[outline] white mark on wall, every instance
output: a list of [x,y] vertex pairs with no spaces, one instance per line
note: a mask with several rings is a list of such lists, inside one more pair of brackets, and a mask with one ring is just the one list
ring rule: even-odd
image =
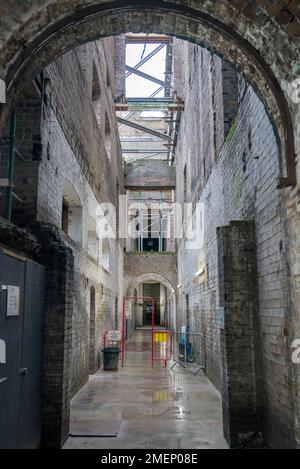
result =
[[297,78],[290,83],[286,81],[284,81],[282,85],[283,89],[286,93],[293,103],[299,105],[300,103],[300,78]]
[[0,339],[0,364],[6,364],[6,342],[5,344],[4,340]]
[[5,82],[1,79],[0,80],[0,102],[1,104],[5,104],[6,102],[6,86]]
[[295,350],[292,355],[292,362],[295,364],[300,364],[300,339],[296,339],[292,344],[292,348],[295,349]]

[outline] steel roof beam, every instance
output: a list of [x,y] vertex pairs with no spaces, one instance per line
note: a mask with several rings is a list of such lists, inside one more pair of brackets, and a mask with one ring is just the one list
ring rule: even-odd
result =
[[131,127],[135,129],[155,136],[161,139],[170,141],[171,139],[171,137],[162,133],[149,128],[135,123],[131,121],[126,120],[119,117],[117,117],[117,121],[122,125],[125,125]]
[[159,154],[166,154],[170,152],[167,150],[149,149],[145,150],[141,149],[122,149],[122,152],[125,154],[153,154],[151,153]]
[[[161,44],[152,52],[148,55],[141,61],[136,65],[133,67],[136,71],[138,69],[152,58],[161,50],[166,46],[163,44]],[[125,76],[126,79],[133,73],[131,72],[127,72]]]
[[126,65],[126,70],[132,74],[134,74],[142,78],[152,82],[161,86],[165,88],[167,87],[167,83],[164,81],[158,79],[150,75],[135,69],[135,68]]
[[162,35],[147,35],[143,36],[135,35],[127,35],[126,38],[126,44],[145,44],[145,43],[149,44],[153,44],[157,43],[162,44],[168,44],[170,41],[170,36]]

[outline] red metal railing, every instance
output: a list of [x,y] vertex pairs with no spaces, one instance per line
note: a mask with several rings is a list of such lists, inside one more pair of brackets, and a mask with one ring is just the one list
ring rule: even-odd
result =
[[122,320],[122,350],[121,354],[122,360],[122,366],[124,366],[125,352],[125,309],[126,303],[127,301],[136,300],[150,301],[152,304],[152,331],[151,352],[151,363],[153,367],[154,359],[154,351],[153,332],[154,326],[155,306],[155,302],[153,298],[151,297],[147,297],[141,296],[139,297],[126,297],[123,299]]
[[[148,301],[152,303],[152,309],[151,332],[151,366],[153,367],[155,361],[163,361],[166,367],[167,360],[171,359],[173,355],[173,337],[171,331],[155,330],[155,300],[151,297],[146,297],[142,296],[138,297],[130,297],[132,296],[123,298],[122,321],[122,350],[121,354],[122,366],[124,366],[125,352],[125,307],[127,301],[138,300]],[[164,333],[170,336],[170,352],[169,357],[158,357],[160,358],[155,357],[155,352],[154,337],[156,333]]]

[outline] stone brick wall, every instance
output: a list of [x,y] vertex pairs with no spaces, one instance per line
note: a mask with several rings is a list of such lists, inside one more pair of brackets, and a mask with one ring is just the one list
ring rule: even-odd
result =
[[118,97],[125,96],[125,77],[126,71],[125,67],[126,63],[126,42],[125,35],[115,37],[115,52],[114,56],[115,72],[115,96]]
[[175,289],[177,280],[177,266],[176,255],[171,253],[143,252],[145,253],[134,252],[130,253],[126,253],[124,259],[124,269],[126,276],[126,286],[125,284],[126,292],[130,287],[130,290],[137,287],[139,278],[139,281],[143,276],[146,277],[152,274],[152,280],[158,280],[158,284],[160,282],[159,278],[161,278],[162,282],[167,281],[169,287]]
[[[37,216],[37,197],[38,185],[39,163],[35,161],[16,161],[14,167],[14,186],[15,184],[14,192],[21,200],[13,198],[12,205],[12,221],[21,227],[27,227],[35,221]],[[0,214],[4,216],[6,197],[4,189],[0,198]],[[6,178],[7,176],[7,161],[0,161],[0,171],[1,177]]]
[[[79,163],[84,176],[93,190],[98,199],[115,202],[115,192],[109,189],[115,186],[117,177],[121,171],[120,150],[120,144],[116,134],[117,125],[113,105],[114,88],[113,83],[113,68],[108,59],[113,52],[109,51],[100,40],[97,43],[88,44],[84,46],[85,50],[80,49],[79,56],[77,50],[72,51],[60,58],[47,68],[46,73],[48,79],[50,80],[46,86],[46,93],[49,106],[53,111],[70,147]],[[98,124],[92,105],[93,66],[95,66],[99,82],[100,96],[100,115]],[[110,154],[107,153],[105,129],[108,123],[111,131]],[[83,72],[81,64],[85,58],[85,67]],[[45,142],[46,148],[49,143]]]
[[[12,221],[19,226],[24,227],[28,226],[36,221],[37,207],[36,202],[37,198],[38,174],[39,162],[42,150],[41,145],[41,101],[33,84],[27,91],[27,95],[26,100],[19,101],[16,111],[16,134],[15,145],[16,151],[14,169],[14,193],[19,197],[12,200]],[[7,178],[8,154],[8,140],[1,141],[1,147],[0,178]],[[4,190],[0,198],[0,213],[4,215],[5,197]],[[9,135],[9,130],[7,127],[5,135]]]
[[245,448],[264,447],[263,413],[262,373],[261,363],[262,359],[260,345],[257,288],[257,278],[255,228],[254,221],[240,221],[238,222],[231,222],[230,226],[217,229],[218,248],[219,292],[219,306],[224,316],[224,323],[220,321],[220,329],[222,364],[222,394],[224,435],[231,448]]
[[[210,171],[204,172],[195,162],[211,155],[211,148],[217,148],[216,142],[223,134],[215,136],[216,127],[206,125],[213,108],[224,102],[223,92],[215,92],[212,106],[211,85],[209,76],[212,57],[204,50],[196,63],[194,84],[188,91],[178,147],[178,174],[182,174],[187,164],[188,181],[191,181],[191,168],[199,186],[187,195],[190,202],[200,201],[204,205],[204,249],[186,251],[183,243],[179,243],[179,282],[182,286],[179,293],[178,322],[182,324],[186,321],[185,295],[189,293],[192,316],[192,330],[204,332],[206,343],[207,375],[221,389],[220,334],[218,319],[219,295],[216,228],[228,224],[233,220],[254,220],[256,225],[259,321],[263,357],[262,361],[265,413],[264,417],[266,441],[269,447],[294,446],[294,433],[292,390],[290,383],[290,340],[288,326],[289,309],[288,304],[289,293],[287,259],[287,241],[284,221],[282,192],[276,188],[279,163],[277,140],[263,105],[250,86],[239,80],[240,98],[238,115],[229,132],[215,163],[211,161]],[[177,200],[183,201],[183,181],[178,177]],[[195,120],[200,128],[200,140],[194,129]],[[220,74],[223,67],[219,58],[218,68]],[[206,128],[200,124],[205,116]],[[197,143],[201,149],[196,151]],[[203,273],[197,276],[199,269]],[[203,69],[206,76],[202,77]]]
[[231,128],[234,121],[237,115],[239,105],[238,100],[238,96],[239,92],[238,87],[238,78],[235,67],[229,63],[223,60],[222,65],[222,78],[221,82],[223,86],[223,99],[224,121],[224,133],[226,137]]
[[[121,316],[122,277],[123,268],[122,264],[123,248],[121,243],[114,239],[110,239],[110,268],[108,272],[102,265],[102,254],[100,241],[98,256],[92,258],[89,248],[89,229],[95,229],[98,204],[104,202],[117,205],[117,190],[123,192],[123,176],[120,147],[113,104],[114,88],[114,38],[85,45],[61,57],[48,67],[22,98],[17,108],[17,126],[16,147],[26,161],[17,160],[15,164],[14,191],[24,202],[13,201],[12,221],[19,226],[29,228],[38,222],[56,227],[63,244],[70,248],[74,256],[73,293],[68,300],[71,311],[70,341],[66,344],[71,356],[68,366],[70,383],[69,395],[74,395],[88,379],[92,359],[94,373],[101,365],[101,349],[104,332],[115,327],[116,297],[119,301],[117,316]],[[81,240],[76,242],[62,231],[62,205],[66,182],[72,188],[82,207]],[[90,326],[90,290],[93,285],[96,290],[94,328],[92,333]],[[1,177],[5,177],[7,168],[7,146],[0,167]],[[99,91],[97,108],[93,107],[94,85]],[[0,205],[2,210],[6,198],[1,196]],[[91,357],[90,344],[92,340],[94,344]],[[109,126],[110,135],[106,134]]]
[[70,404],[72,395],[71,390],[72,364],[72,346],[74,275],[74,258],[72,250],[61,240],[57,229],[48,225],[37,225],[34,230],[40,243],[40,251],[39,256],[46,268],[44,337],[43,352],[44,357],[43,370],[42,415],[42,447],[49,448],[60,448],[66,440],[69,434]]
[[[99,247],[99,257],[93,258],[89,253],[88,227],[90,218],[95,221],[98,203],[104,202],[117,203],[117,185],[121,191],[124,183],[121,171],[120,148],[113,106],[113,62],[106,59],[111,40],[106,43],[88,44],[66,55],[47,68],[46,74],[50,81],[46,86],[47,104],[44,110],[44,119],[42,127],[43,156],[39,168],[37,211],[37,220],[49,223],[61,228],[62,212],[62,200],[65,180],[72,186],[78,195],[82,206],[82,239],[79,244],[61,231],[61,235],[74,254],[74,290],[72,326],[71,395],[75,394],[87,380],[90,368],[90,359],[94,362],[93,370],[97,370],[101,363],[101,351],[102,341],[105,331],[114,327],[115,317],[115,300],[119,295],[119,275],[121,271],[122,253],[117,240],[110,240],[110,267],[109,272],[102,267],[101,249]],[[97,120],[92,104],[93,71],[96,67],[100,91],[100,113]],[[90,326],[90,288],[95,287],[95,322],[92,338]],[[111,132],[110,154],[107,153],[105,129],[108,119]],[[93,357],[90,356],[90,340],[94,341]]]
[[41,444],[43,448],[60,448],[66,440],[69,434],[69,424],[71,393],[71,362],[73,295],[74,258],[72,252],[61,239],[57,229],[49,225],[35,224],[31,232],[20,228],[0,218],[1,222],[0,233],[0,245],[19,255],[25,256],[45,266],[45,287],[43,369],[42,392],[41,400],[42,406],[42,440]]

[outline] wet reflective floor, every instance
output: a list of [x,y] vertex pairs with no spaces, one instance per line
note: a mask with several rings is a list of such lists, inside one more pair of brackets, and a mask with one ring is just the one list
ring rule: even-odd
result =
[[178,365],[171,371],[169,367],[165,370],[161,363],[156,363],[153,369],[150,365],[150,352],[151,330],[139,330],[134,333],[127,346],[124,368],[120,367],[118,372],[100,372],[90,378],[89,383],[73,398],[71,410],[71,435],[63,448],[68,449],[206,449],[228,449],[222,433],[222,421],[221,398],[218,392],[205,376],[199,374],[193,377],[192,368],[185,370]]

